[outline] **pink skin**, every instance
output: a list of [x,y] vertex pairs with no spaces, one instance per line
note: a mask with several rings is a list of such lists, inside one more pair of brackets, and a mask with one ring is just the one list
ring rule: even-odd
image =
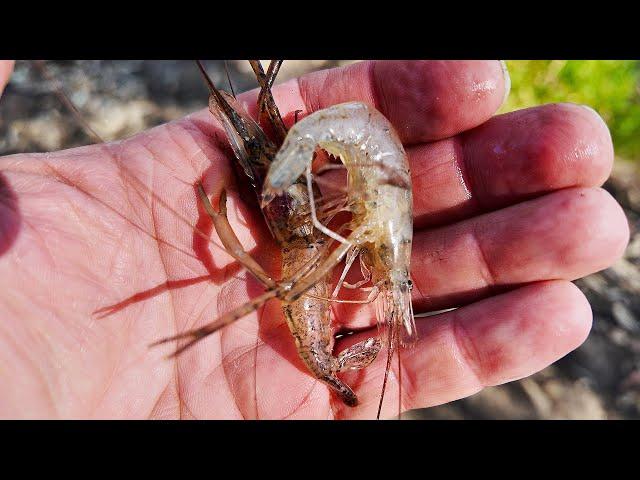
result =
[[1,95],[8,81],[13,70],[14,61],[8,61],[0,61],[0,95]]
[[[205,340],[176,360],[163,360],[173,346],[147,350],[148,343],[208,321],[260,293],[258,285],[216,246],[209,247],[216,269],[215,279],[165,291],[99,320],[91,312],[166,282],[208,275],[192,246],[193,229],[177,221],[175,213],[137,194],[130,172],[194,225],[197,219],[194,183],[206,170],[205,184],[214,197],[223,185],[230,189],[229,216],[243,243],[269,271],[277,274],[278,256],[259,215],[238,199],[225,150],[213,138],[218,126],[206,110],[151,130],[112,146],[92,146],[43,155],[18,155],[0,158],[0,214],[0,418],[374,418],[384,367],[384,357],[362,372],[347,373],[344,378],[360,396],[361,406],[346,408],[302,367],[276,301]],[[607,267],[622,254],[629,236],[627,221],[614,199],[599,187],[609,174],[614,157],[607,127],[593,111],[574,105],[549,105],[493,117],[503,100],[505,82],[499,62],[424,62],[365,62],[340,69],[313,73],[278,86],[274,93],[284,115],[299,109],[305,113],[340,101],[361,100],[374,104],[397,126],[407,146],[413,168],[416,226],[413,261],[416,310],[463,305],[456,311],[417,321],[421,339],[416,347],[402,354],[403,409],[436,405],[470,395],[481,389],[533,374],[582,344],[590,329],[592,312],[585,298],[569,281]],[[382,414],[387,417],[397,412],[397,378],[394,364]],[[371,334],[371,330],[338,341],[337,349]],[[374,319],[359,314],[358,326],[371,327]],[[0,90],[3,76],[12,66],[0,61]],[[255,99],[255,90],[241,96],[249,105]]]

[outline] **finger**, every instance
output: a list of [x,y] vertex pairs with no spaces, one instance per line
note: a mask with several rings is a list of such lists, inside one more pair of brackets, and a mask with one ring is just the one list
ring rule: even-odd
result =
[[[380,111],[395,125],[402,140],[408,144],[430,141],[447,137],[481,124],[497,111],[506,96],[509,84],[508,75],[503,63],[498,61],[366,61],[343,67],[313,72],[274,87],[273,92],[277,105],[284,116],[297,110],[302,110],[304,115],[335,104],[350,101],[361,101],[371,104]],[[257,93],[254,89],[240,97],[252,114],[256,113],[255,100]]]
[[417,311],[434,310],[461,305],[523,283],[554,279],[573,280],[607,267],[622,255],[629,238],[629,228],[623,210],[609,193],[599,188],[574,188],[560,191],[452,225],[417,234],[414,239],[412,262],[412,276],[414,283],[414,305]]
[[[585,339],[591,327],[592,316],[589,303],[577,287],[567,281],[549,281],[526,286],[435,317],[419,320],[418,325],[419,341],[413,348],[402,350],[402,410],[422,408],[448,402],[474,394],[486,386],[497,385],[528,376],[544,368],[579,346]],[[341,407],[337,415],[352,418],[373,418],[377,408],[385,366],[385,358],[379,358],[364,371],[344,376],[346,382],[354,384],[361,403],[356,409]],[[383,418],[397,415],[398,406],[397,363],[393,361],[383,407]],[[349,342],[361,341],[367,334],[360,334],[349,338]]]
[[[607,267],[623,254],[629,239],[629,227],[623,210],[609,193],[599,188],[574,188],[560,191],[452,225],[417,233],[414,237],[411,264],[411,275],[414,286],[412,300],[416,313],[460,306],[518,286],[525,283],[555,279],[573,280]],[[375,320],[375,305],[355,309],[353,305],[341,304],[333,306],[338,325],[346,329],[356,329],[370,326]],[[363,297],[363,292],[342,290],[339,297],[350,300]],[[358,280],[355,274],[349,281]]]
[[0,97],[3,92],[5,87],[9,81],[9,79],[13,70],[14,64],[14,60],[0,60]]
[[579,186],[589,187],[602,185],[610,173],[613,163],[613,147],[609,130],[601,117],[590,108],[572,104],[551,104],[496,116],[477,128],[456,137],[408,149],[414,185],[414,206],[415,226],[419,228],[438,225],[499,208],[558,189]]

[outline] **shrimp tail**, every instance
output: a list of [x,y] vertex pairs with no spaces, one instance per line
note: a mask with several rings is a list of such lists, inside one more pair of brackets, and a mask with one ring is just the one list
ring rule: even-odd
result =
[[209,101],[209,110],[222,125],[237,159],[255,189],[261,189],[264,178],[277,148],[267,137],[256,121],[252,119],[235,98],[228,94],[217,89],[213,84],[204,67],[200,61],[196,61],[199,69],[203,76],[210,92]]
[[[257,122],[251,117],[234,97],[216,88],[207,73],[204,67],[200,61],[196,61],[199,69],[204,78],[210,92],[209,101],[209,110],[222,125],[237,161],[253,188],[259,201],[262,195],[262,190],[267,173],[278,148],[267,136]],[[292,200],[288,195],[284,195],[267,208],[262,204],[261,209],[271,233],[274,237],[278,238],[278,231],[274,231],[273,225],[278,222],[283,215],[292,211]],[[262,86],[261,95],[273,102],[270,86],[275,78],[276,69]]]
[[[411,299],[411,288],[405,281],[393,285],[380,296],[377,313],[377,319],[379,328],[386,337],[387,349],[387,359],[382,389],[380,397],[377,418],[380,416],[390,369],[394,352],[398,351],[398,375],[400,375],[400,351],[398,347],[409,347],[415,344],[417,337],[417,332]],[[401,396],[401,390],[400,377],[398,376],[399,395]],[[397,405],[401,405],[400,399]]]
[[270,125],[276,140],[276,144],[281,145],[287,134],[287,129],[284,124],[278,108],[271,92],[272,87],[283,60],[271,60],[266,75],[259,60],[249,60],[250,64],[261,88],[258,98],[259,116],[262,123]]
[[415,344],[418,337],[411,298],[411,289],[401,284],[393,287],[392,294],[395,312],[397,312],[397,317],[394,321],[399,333],[397,340],[402,347],[409,347]]

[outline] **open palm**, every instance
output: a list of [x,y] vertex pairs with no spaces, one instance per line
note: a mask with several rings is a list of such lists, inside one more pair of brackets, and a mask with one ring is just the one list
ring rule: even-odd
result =
[[[229,218],[243,244],[268,271],[278,276],[279,254],[251,197],[235,182],[225,138],[207,110],[121,141],[53,153],[0,157],[0,389],[0,417],[19,418],[374,418],[384,370],[384,358],[378,358],[370,368],[343,376],[360,397],[360,406],[347,408],[303,368],[276,300],[206,339],[176,359],[166,360],[171,344],[149,350],[152,341],[208,322],[262,292],[260,285],[223,250],[197,200],[194,184],[201,179],[213,198],[225,187],[229,192]],[[410,157],[414,187],[415,236],[412,270],[415,312],[462,307],[437,316],[418,319],[420,342],[402,354],[402,410],[444,403],[538,371],[580,345],[591,327],[591,310],[585,298],[570,281],[606,267],[621,255],[629,236],[623,212],[610,195],[599,187],[609,175],[614,154],[606,124],[589,108],[570,104],[548,105],[494,117],[509,87],[500,62],[418,62],[364,62],[340,69],[317,72],[275,87],[274,96],[284,116],[300,109],[304,114],[339,102],[358,100],[372,104],[395,124]],[[338,340],[338,350],[375,332],[371,314],[336,308],[336,330],[346,322],[361,331]],[[398,374],[393,367],[382,416],[392,416],[397,410]],[[240,97],[251,108],[256,92]]]

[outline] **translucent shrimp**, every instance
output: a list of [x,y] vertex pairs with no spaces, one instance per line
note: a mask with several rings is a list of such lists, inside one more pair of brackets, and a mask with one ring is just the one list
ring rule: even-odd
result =
[[[357,249],[363,262],[371,272],[371,281],[379,291],[378,321],[386,333],[387,363],[378,412],[379,416],[393,353],[398,345],[408,345],[416,339],[416,330],[411,301],[410,261],[413,231],[412,220],[412,193],[408,160],[399,138],[387,119],[376,110],[362,103],[351,102],[333,106],[309,115],[291,128],[282,146],[271,165],[263,189],[263,205],[267,204],[283,192],[302,175],[306,175],[313,225],[340,244],[323,264],[289,291],[284,300],[295,299],[319,278],[325,275],[347,252]],[[315,216],[311,166],[313,155],[317,147],[340,159],[346,168],[348,181],[347,208],[353,216],[348,226],[352,233],[344,237],[330,230]]]

